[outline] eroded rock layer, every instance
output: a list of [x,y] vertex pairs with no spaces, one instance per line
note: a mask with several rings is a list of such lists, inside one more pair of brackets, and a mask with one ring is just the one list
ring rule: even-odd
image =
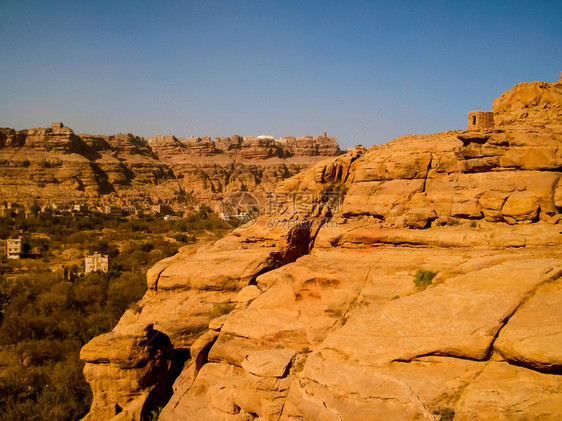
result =
[[[562,247],[560,174],[562,169],[560,120],[550,118],[548,125],[503,125],[499,128],[402,137],[380,147],[361,148],[322,163],[280,184],[277,190],[291,198],[313,197],[293,207],[284,202],[276,215],[263,217],[251,228],[238,230],[211,246],[190,254],[186,251],[158,263],[148,274],[149,291],[140,303],[141,312],[127,312],[113,331],[84,346],[85,374],[95,393],[89,419],[136,419],[161,406],[160,420],[320,420],[559,419],[562,415]],[[150,368],[154,374],[141,390],[138,379],[147,377],[145,365],[124,364],[123,354],[142,357],[153,352],[158,357]],[[144,342],[148,325],[166,339],[156,351]],[[561,83],[541,85],[556,91]],[[153,392],[173,383],[164,394]],[[429,272],[435,277],[423,283]]]
[[52,128],[40,128],[18,131],[0,127],[0,199],[31,204],[35,202],[74,201],[97,203],[102,199],[134,202],[149,200],[156,203],[177,201],[189,194],[202,201],[218,199],[231,192],[241,190],[261,193],[269,191],[277,182],[293,175],[324,159],[339,154],[339,149],[335,139],[324,136],[304,138],[285,143],[269,139],[244,140],[238,136],[214,140],[195,138],[183,139],[172,136],[160,136],[146,140],[131,134],[119,134],[111,136],[77,135],[68,127],[54,123]]

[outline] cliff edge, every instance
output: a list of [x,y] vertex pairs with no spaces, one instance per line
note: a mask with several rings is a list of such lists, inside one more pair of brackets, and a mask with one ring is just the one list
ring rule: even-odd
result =
[[140,312],[127,311],[113,331],[94,339],[82,349],[81,357],[86,363],[84,373],[93,388],[94,400],[87,419],[148,419],[155,410],[162,420],[399,420],[560,418],[562,394],[562,224],[562,131],[560,83],[535,82],[518,85],[494,101],[492,119],[486,118],[482,128],[475,119],[469,130],[402,137],[371,149],[360,148],[324,162],[279,184],[273,214],[262,216],[252,228],[235,230],[232,234],[194,253],[184,251],[155,265],[148,273],[148,292],[139,303]]

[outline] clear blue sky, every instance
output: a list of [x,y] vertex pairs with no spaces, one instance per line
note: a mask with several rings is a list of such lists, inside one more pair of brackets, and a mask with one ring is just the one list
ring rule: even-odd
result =
[[[562,69],[562,1],[269,1],[265,0],[183,1],[54,1],[0,0],[0,127],[26,128],[46,126],[59,119],[77,132],[100,134],[130,132],[147,137],[159,134],[225,136],[270,134],[276,136],[318,134],[324,130],[344,144],[410,80],[410,84],[350,143],[368,145],[386,142],[399,135],[465,128],[468,110],[489,110],[493,99],[520,81],[557,80]],[[197,125],[192,124],[160,90],[164,91]]]

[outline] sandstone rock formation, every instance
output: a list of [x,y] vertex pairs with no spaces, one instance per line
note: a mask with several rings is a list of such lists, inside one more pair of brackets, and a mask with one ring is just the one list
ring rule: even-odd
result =
[[184,139],[171,136],[158,136],[147,140],[130,134],[118,134],[110,136],[100,136],[85,134],[76,135],[71,129],[59,123],[53,123],[53,127],[18,131],[0,127],[0,200],[24,202],[29,206],[35,202],[78,201],[93,203],[120,201],[129,202],[148,200],[155,202],[171,202],[183,200],[187,195],[208,203],[234,191],[245,190],[261,193],[268,191],[278,182],[324,159],[339,154],[339,148],[334,138],[323,137],[297,138],[292,143],[261,139],[245,140],[237,136],[215,140],[195,138]]
[[[476,220],[485,219],[492,222],[503,221],[511,224],[530,223],[539,220],[546,221],[558,214],[560,209],[559,196],[562,188],[559,171],[562,166],[562,150],[559,145],[562,131],[562,115],[558,110],[562,101],[562,83],[533,82],[532,86],[540,86],[543,91],[543,98],[549,98],[548,106],[536,102],[541,111],[549,109],[549,123],[540,127],[532,124],[522,125],[526,120],[518,120],[516,125],[507,125],[508,117],[516,105],[506,101],[510,98],[520,104],[518,93],[525,92],[529,84],[521,84],[501,96],[504,105],[500,108],[494,101],[495,120],[502,122],[501,129],[497,128],[474,131],[453,131],[427,135],[412,135],[400,137],[386,144],[372,147],[356,160],[346,155],[327,163],[321,163],[312,170],[300,174],[280,184],[278,190],[319,191],[337,187],[345,191],[342,204],[342,214],[347,217],[366,215],[375,218],[385,226],[409,226],[417,228],[451,222],[451,218]],[[529,117],[533,115],[532,103],[526,103]]]
[[552,125],[560,125],[562,116],[562,73],[561,78],[557,83],[537,82],[520,83],[511,90],[504,93],[493,102],[492,109],[494,113],[494,121],[497,126],[520,124],[537,126]]
[[[209,247],[190,254],[186,251],[158,263],[148,274],[149,290],[140,303],[140,313],[126,312],[113,332],[84,346],[85,374],[95,393],[91,416],[100,419],[135,419],[154,408],[161,407],[160,420],[291,420],[528,419],[557,419],[561,418],[562,306],[562,230],[560,224],[561,129],[554,124],[543,127],[517,124],[488,129],[401,137],[385,145],[361,148],[324,162],[279,184],[278,193],[313,198],[303,205],[281,207],[279,214],[263,216],[252,228],[238,230]],[[137,379],[146,372],[122,366],[123,355],[147,352],[134,344],[146,325],[151,324],[171,342],[155,367],[170,367],[167,378],[147,383],[146,390],[139,390]],[[414,284],[413,277],[419,270],[438,272],[425,289]],[[173,387],[157,398],[145,399],[154,389],[173,381]],[[340,201],[325,201],[328,192],[338,192]],[[558,89],[558,84],[545,84],[546,88]]]
[[[112,332],[104,335],[98,336],[82,349],[81,355],[85,360],[97,363],[88,365],[84,374],[88,379],[103,379],[103,381],[91,381],[91,385],[95,398],[92,404],[88,419],[107,419],[119,414],[126,419],[128,414],[145,415],[148,401],[159,394],[165,393],[164,388],[171,387],[170,380],[170,374],[172,370],[173,348],[168,337],[161,332],[154,331],[152,323],[137,332],[126,335],[118,335]],[[107,406],[108,396],[118,396],[114,406]],[[126,402],[127,406],[121,407],[117,402]],[[127,376],[122,376],[123,372],[131,373]],[[109,389],[107,382],[112,383]],[[126,390],[125,397],[121,394]],[[110,352],[105,351],[109,348]]]

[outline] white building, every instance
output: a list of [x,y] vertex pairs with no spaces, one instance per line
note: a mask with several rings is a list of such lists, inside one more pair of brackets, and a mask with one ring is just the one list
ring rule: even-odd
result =
[[74,204],[73,206],[73,210],[77,212],[83,212],[87,211],[87,205],[83,204]]
[[108,270],[108,256],[97,253],[85,257],[85,273],[96,272],[96,271],[107,272]]
[[123,214],[121,207],[110,205],[106,205],[104,208],[104,212],[109,215],[115,217],[121,217]]
[[137,210],[135,206],[132,205],[122,206],[122,211],[127,213],[130,214],[136,214],[137,212]]
[[18,239],[10,239],[6,240],[6,253],[7,259],[19,259],[22,251],[22,248],[21,239],[17,238]]

